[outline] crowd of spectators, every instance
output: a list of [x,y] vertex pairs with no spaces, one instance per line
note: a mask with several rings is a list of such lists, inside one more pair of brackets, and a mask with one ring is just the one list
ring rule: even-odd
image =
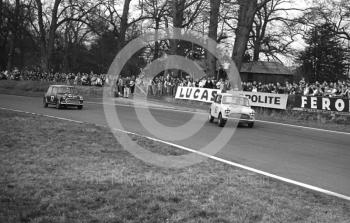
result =
[[10,72],[6,71],[0,72],[0,80],[4,79],[11,80],[26,80],[37,81],[57,83],[63,83],[71,85],[103,86],[106,80],[106,74],[94,74],[93,72],[87,73],[69,73],[49,72],[49,73],[32,70],[24,70],[20,71],[16,69]]
[[129,96],[134,94],[135,86],[136,82],[134,81],[136,80],[135,76],[130,76],[132,77],[126,76],[119,76],[115,83],[113,92],[115,97],[121,97],[128,98]]
[[[133,76],[129,77],[121,77],[114,81],[109,81],[106,74],[82,73],[48,73],[31,70],[26,70],[20,71],[16,69],[11,72],[6,71],[0,72],[0,79],[42,81],[46,82],[61,83],[72,85],[102,86],[109,82],[113,82],[116,87],[115,91],[117,95],[127,97],[134,92],[135,85],[141,85],[145,86],[144,80],[142,73],[137,77]],[[338,97],[343,98],[350,98],[350,81],[323,82],[307,83],[304,78],[298,82],[272,83],[264,83],[255,81],[249,82],[242,82],[242,87],[243,91],[259,92],[296,95],[313,96]],[[149,81],[148,86],[148,94],[155,96],[175,96],[177,87],[179,86],[192,87],[199,87],[217,89],[224,91],[230,90],[231,86],[229,81],[224,79],[217,79],[213,77],[206,77],[195,80],[189,76],[185,77],[174,77],[169,74],[165,76],[157,76]]]
[[[253,81],[254,82],[242,82],[242,87],[243,91],[260,92],[280,94],[300,95],[307,96],[320,96],[331,97],[350,98],[350,81],[324,82],[307,83],[303,78],[301,81],[291,83],[287,81],[283,84],[279,83],[265,83]],[[177,86],[194,87],[201,87],[214,89],[219,89],[223,91],[230,90],[231,86],[229,81],[221,79],[217,80],[214,78],[203,78],[195,81],[191,78],[174,78],[169,76],[165,77],[162,76],[152,79],[148,89],[151,95],[158,96],[165,95],[170,96],[174,96],[176,93]]]
[[[324,82],[307,83],[304,78],[298,82],[290,82],[286,81],[285,83],[265,83],[253,81],[251,82],[242,82],[242,87],[243,91],[260,92],[280,94],[300,95],[307,96],[322,96],[329,97],[350,98],[350,81]],[[176,93],[177,86],[213,88],[224,91],[231,89],[230,82],[227,80],[211,78],[203,78],[195,81],[191,78],[176,78],[169,76],[165,77],[161,76],[150,80],[149,91],[152,95],[157,96],[163,95],[174,96]]]
[[151,80],[150,80],[148,92],[152,95],[157,96],[165,95],[170,96],[175,96],[177,87],[179,86],[186,87],[201,87],[206,88],[219,89],[223,91],[229,90],[231,87],[229,81],[221,79],[217,80],[212,77],[207,78],[203,78],[199,80],[195,80],[190,77],[183,78],[185,77],[174,77],[167,75],[166,77],[162,76],[158,76]]
[[243,82],[242,87],[244,91],[261,92],[281,94],[299,95],[308,96],[320,96],[329,97],[346,98],[350,98],[350,82],[348,81],[326,82],[327,81],[321,82],[317,81],[314,83],[308,83],[303,79],[298,82],[293,82],[291,83],[287,81],[283,84],[277,82],[276,84],[272,83],[267,84],[259,82]]

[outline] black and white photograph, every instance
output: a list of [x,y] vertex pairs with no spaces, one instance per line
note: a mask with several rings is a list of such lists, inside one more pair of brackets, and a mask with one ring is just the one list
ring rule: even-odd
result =
[[0,0],[0,223],[59,223],[110,223],[235,222],[239,223],[264,222],[312,222],[323,223],[350,222],[350,2],[346,0]]

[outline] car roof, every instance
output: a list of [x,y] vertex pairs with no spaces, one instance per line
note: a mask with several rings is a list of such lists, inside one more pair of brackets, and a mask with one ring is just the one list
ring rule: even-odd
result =
[[238,94],[226,93],[218,93],[218,95],[226,96],[230,96],[237,97],[246,98],[246,96]]

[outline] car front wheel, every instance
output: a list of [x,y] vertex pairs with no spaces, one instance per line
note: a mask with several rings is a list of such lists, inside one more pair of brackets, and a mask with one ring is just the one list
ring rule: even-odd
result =
[[56,106],[57,109],[60,109],[61,107],[61,105],[59,101],[57,101]]
[[83,107],[83,105],[78,105],[77,107],[80,111]]
[[43,105],[45,108],[48,107],[48,103],[46,101],[45,96],[43,99]]
[[212,123],[214,120],[214,118],[211,114],[211,110],[209,110],[209,119],[208,117],[209,121],[210,122]]
[[222,118],[222,114],[220,112],[218,119],[218,126],[220,127],[224,127],[226,123],[226,120]]
[[254,122],[250,122],[249,124],[248,122],[248,127],[251,128],[254,126]]

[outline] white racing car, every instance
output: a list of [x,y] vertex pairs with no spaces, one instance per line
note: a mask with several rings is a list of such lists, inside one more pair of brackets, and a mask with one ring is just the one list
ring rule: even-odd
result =
[[215,96],[215,100],[211,105],[209,111],[209,122],[213,122],[216,117],[218,120],[218,125],[221,127],[225,126],[227,120],[232,119],[239,120],[239,123],[246,124],[251,128],[254,126],[255,116],[255,111],[251,108],[249,103],[249,99],[244,96],[240,96],[229,93],[220,93]]

